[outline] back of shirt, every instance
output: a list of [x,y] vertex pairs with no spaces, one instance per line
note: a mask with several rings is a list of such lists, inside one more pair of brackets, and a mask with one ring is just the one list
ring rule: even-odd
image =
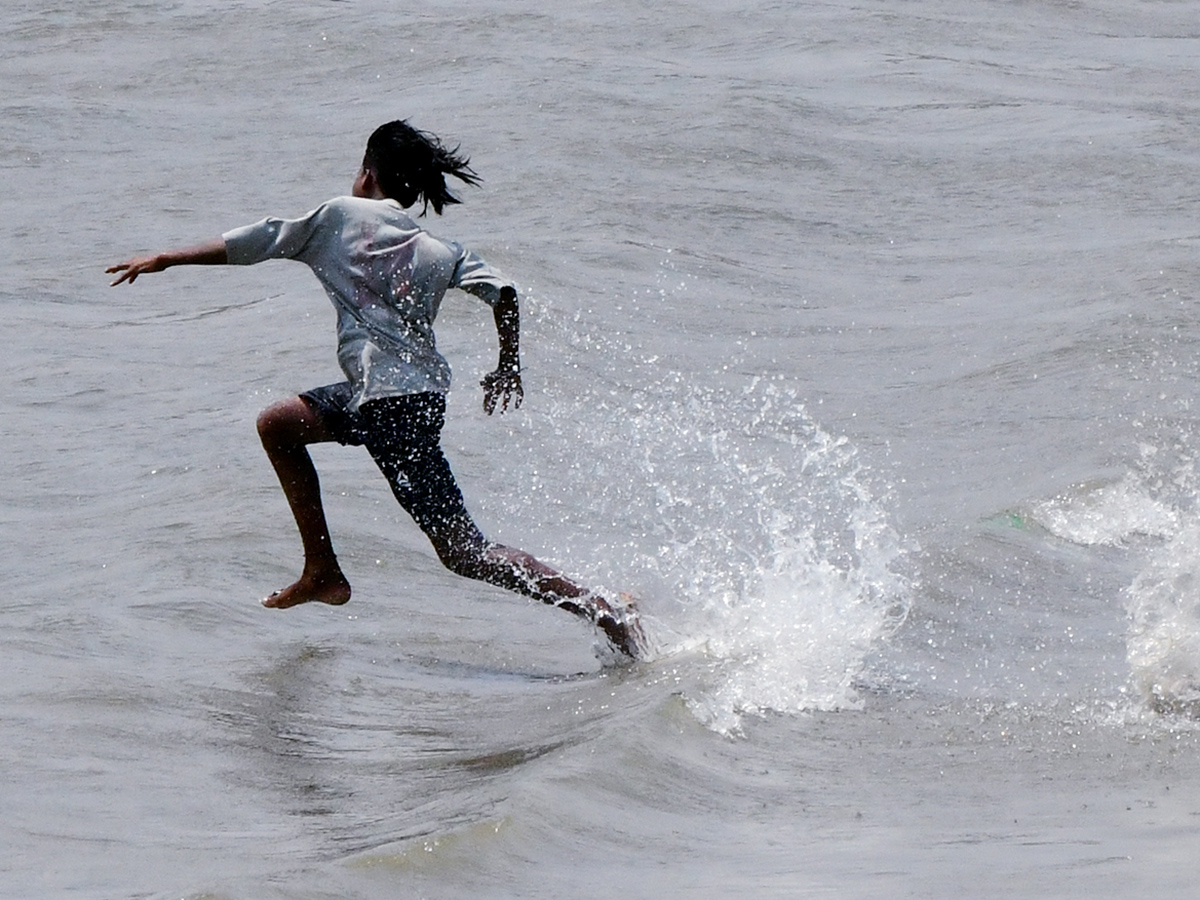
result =
[[338,361],[356,391],[354,406],[382,397],[431,391],[445,393],[450,387],[450,368],[437,349],[432,326],[447,288],[459,286],[492,305],[509,282],[460,245],[436,238],[417,226],[395,201],[339,196],[296,220],[268,219],[224,234],[230,264],[253,264],[267,259],[288,258],[306,262],[321,282],[338,312]]

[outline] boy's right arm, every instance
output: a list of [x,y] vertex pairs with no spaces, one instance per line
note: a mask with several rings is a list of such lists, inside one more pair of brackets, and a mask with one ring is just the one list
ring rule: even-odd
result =
[[132,283],[140,274],[158,272],[177,265],[227,265],[228,259],[224,237],[209,242],[191,247],[172,250],[150,256],[139,257],[108,267],[105,271],[110,274],[120,273],[118,277],[112,282],[112,286],[125,282]]
[[500,296],[493,306],[494,317],[499,340],[500,351],[499,362],[496,370],[484,376],[480,384],[484,389],[484,410],[490,416],[498,406],[501,412],[520,407],[523,399],[523,388],[520,372],[519,343],[520,318],[517,294],[513,286],[505,286],[500,291]]

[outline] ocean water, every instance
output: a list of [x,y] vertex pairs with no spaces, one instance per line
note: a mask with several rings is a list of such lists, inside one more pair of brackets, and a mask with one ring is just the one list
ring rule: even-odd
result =
[[[1192,0],[950,3],[946,0],[462,3],[10,0],[0,27],[2,234],[5,602],[0,603],[0,896],[220,900],[362,898],[1180,898],[1193,892],[1200,800],[1200,475],[1197,175],[1200,168],[1200,5]],[[331,310],[307,269],[282,261],[245,269],[175,269],[112,290],[103,268],[136,253],[199,241],[267,215],[296,215],[349,188],[371,128],[401,116],[462,146],[486,181],[428,227],[475,248],[522,287],[526,405],[500,418],[483,415],[476,381],[495,363],[489,312],[466,294],[447,298],[437,334],[456,376],[443,443],[483,528],[597,586],[641,596],[657,656],[633,667],[608,666],[595,634],[571,617],[446,573],[361,450],[316,447],[334,539],[356,593],[347,607],[264,611],[256,600],[296,577],[300,543],[252,425],[268,402],[337,378]]]

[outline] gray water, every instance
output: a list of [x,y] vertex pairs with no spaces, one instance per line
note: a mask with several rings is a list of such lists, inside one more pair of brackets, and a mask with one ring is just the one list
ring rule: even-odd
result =
[[[1200,811],[1200,514],[1196,284],[1200,5],[1194,2],[529,3],[175,2],[9,0],[0,29],[5,469],[1,532],[8,576],[0,616],[0,895],[5,897],[212,898],[1111,897],[1178,898],[1192,891]],[[267,215],[297,215],[351,186],[367,133],[398,116],[461,144],[486,182],[428,227],[471,246],[519,282],[524,300],[525,407],[502,418],[483,416],[476,381],[495,361],[488,310],[464,294],[447,298],[437,333],[456,375],[444,445],[483,528],[598,586],[640,595],[660,654],[631,668],[608,668],[593,633],[571,617],[446,573],[361,450],[317,447],[336,546],[357,592],[348,607],[266,611],[255,600],[298,574],[300,545],[252,424],[270,401],[337,378],[331,312],[313,277],[299,264],[169,271],[111,290],[102,269],[135,253],[199,241]]]

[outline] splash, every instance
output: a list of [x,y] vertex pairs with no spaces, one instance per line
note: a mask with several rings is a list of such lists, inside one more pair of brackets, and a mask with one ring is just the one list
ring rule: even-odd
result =
[[1148,557],[1126,592],[1129,621],[1126,650],[1134,696],[1147,708],[1156,712],[1200,718],[1200,522],[1195,509],[1196,490],[1194,462],[1185,441],[1161,448],[1151,444],[1141,444],[1135,467],[1117,482],[1079,487],[1037,506],[1034,516],[1055,536],[1086,546],[1131,547],[1137,539],[1148,543]]
[[712,666],[708,677],[686,700],[699,720],[722,733],[738,733],[744,716],[857,707],[861,704],[854,685],[873,646],[901,622],[907,611],[907,585],[891,568],[902,553],[900,542],[865,483],[856,451],[847,439],[830,436],[813,421],[793,390],[780,384],[756,379],[735,397],[691,389],[685,413],[668,432],[676,441],[690,439],[691,478],[673,480],[657,512],[670,537],[659,549],[660,570],[705,617],[702,633]]
[[867,575],[865,566],[842,568],[821,557],[812,541],[799,539],[791,549],[779,551],[763,572],[716,619],[706,645],[717,662],[706,687],[686,699],[694,714],[713,729],[726,734],[740,733],[744,715],[855,708],[860,705],[855,683],[874,644],[900,623],[906,608],[895,584],[896,597],[879,603],[881,582]]
[[1137,576],[1128,593],[1131,624],[1127,649],[1132,681],[1144,702],[1155,711],[1200,717],[1200,522],[1191,522],[1155,554],[1149,565]]
[[[525,431],[543,465],[568,474],[567,494],[585,500],[591,535],[558,540],[559,551],[575,565],[590,556],[594,572],[642,592],[666,654],[690,647],[701,673],[684,692],[689,708],[705,725],[724,733],[738,733],[744,716],[858,707],[856,682],[872,649],[902,621],[908,610],[908,584],[894,569],[905,551],[871,490],[855,449],[847,439],[829,435],[812,420],[794,390],[782,382],[754,377],[737,389],[700,386],[678,374],[642,373],[641,389],[584,392],[538,400],[550,413]],[[535,472],[527,471],[531,490],[547,490]]]
[[1173,534],[1179,526],[1179,513],[1168,501],[1154,494],[1138,473],[1129,473],[1119,481],[1109,484],[1082,486],[1036,505],[1032,516],[1052,534],[1070,542],[1086,546],[1123,546],[1136,537],[1162,538]]
[[1155,712],[1200,718],[1200,526],[1196,505],[1197,492],[1195,463],[1191,450],[1192,439],[1185,431],[1162,450],[1148,444],[1142,446],[1136,477],[1147,493],[1168,512],[1159,535],[1165,540],[1154,551],[1127,591],[1130,626],[1126,649],[1132,685],[1144,705]]

